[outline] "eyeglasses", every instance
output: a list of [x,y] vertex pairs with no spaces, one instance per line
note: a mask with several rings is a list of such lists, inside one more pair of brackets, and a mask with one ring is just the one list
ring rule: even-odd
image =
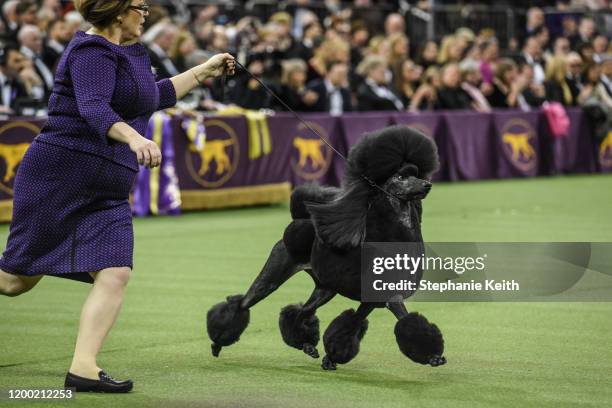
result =
[[136,6],[131,6],[133,5],[128,6],[128,9],[131,9],[140,11],[144,14],[146,15],[149,13],[150,9],[151,6],[147,4],[143,4]]

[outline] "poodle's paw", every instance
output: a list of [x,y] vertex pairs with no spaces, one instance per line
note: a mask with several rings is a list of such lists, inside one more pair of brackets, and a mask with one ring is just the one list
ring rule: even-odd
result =
[[212,343],[211,346],[211,351],[213,356],[215,357],[219,357],[222,347],[221,345],[214,343]]
[[306,342],[303,346],[303,352],[309,356],[316,359],[320,357],[319,353],[317,349],[314,345],[307,343]]
[[321,366],[324,370],[329,371],[333,371],[337,369],[337,364],[334,362],[333,362],[327,355],[323,358]]
[[428,363],[433,367],[435,367],[443,365],[447,362],[445,357],[441,356],[434,356],[430,358]]

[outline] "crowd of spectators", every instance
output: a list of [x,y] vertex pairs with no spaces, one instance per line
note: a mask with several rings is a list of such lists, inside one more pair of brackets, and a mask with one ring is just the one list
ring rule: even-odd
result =
[[[567,106],[577,106],[593,100],[612,108],[612,58],[611,27],[600,26],[588,15],[570,13],[560,21],[560,29],[550,30],[542,9],[533,6],[527,12],[526,25],[518,29],[519,35],[503,48],[492,28],[475,32],[466,26],[450,33],[438,41],[408,37],[405,17],[397,12],[382,13],[371,0],[356,0],[347,7],[330,8],[324,17],[313,11],[308,0],[302,0],[289,12],[274,12],[267,20],[245,14],[233,19],[215,4],[194,9],[189,22],[171,15],[165,7],[152,5],[142,40],[147,47],[157,78],[165,78],[201,63],[217,52],[232,52],[257,80],[240,69],[235,76],[208,81],[183,102],[192,109],[217,110],[232,103],[247,109],[287,110],[260,83],[270,86],[292,110],[337,113],[352,111],[404,111],[470,109],[485,112],[495,108],[535,109],[547,101],[555,101]],[[87,26],[72,4],[56,0],[6,0],[2,5],[0,27],[2,46],[0,53],[0,113],[43,112],[53,85],[53,73],[66,45],[77,30],[86,30]],[[612,2],[603,2],[607,12],[612,12]]]

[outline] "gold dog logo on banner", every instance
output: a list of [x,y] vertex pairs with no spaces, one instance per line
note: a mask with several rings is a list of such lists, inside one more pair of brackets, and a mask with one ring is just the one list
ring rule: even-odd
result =
[[[301,134],[293,138],[293,145],[295,153],[292,155],[291,162],[293,171],[302,178],[306,180],[315,180],[320,178],[326,173],[330,166],[333,155],[332,150],[320,139],[315,135],[305,137]],[[327,132],[319,125],[312,122],[307,123],[329,141]],[[311,133],[305,125],[301,123],[298,126],[298,132],[302,132],[307,131]]]
[[[19,135],[19,139],[32,139],[40,132],[40,128],[36,125],[32,123],[22,121],[8,122],[0,128],[0,162],[5,165],[0,164],[0,172],[1,178],[0,185],[0,189],[9,195],[13,194],[12,186],[17,170],[18,166],[21,162],[31,142],[9,143],[5,141],[12,135]],[[25,137],[24,133],[29,136]]]
[[535,137],[536,133],[532,126],[527,121],[520,119],[510,119],[504,126],[501,133],[504,153],[508,157],[515,167],[523,171],[531,171],[537,166],[537,154],[531,142]]
[[609,131],[605,139],[601,143],[599,149],[599,161],[601,166],[608,167],[612,167],[612,131]]
[[234,130],[226,122],[216,119],[205,121],[207,139],[203,149],[199,149],[191,143],[186,154],[186,160],[187,168],[194,181],[206,188],[216,188],[221,186],[228,182],[234,174],[238,166],[240,153],[240,147],[238,138]]

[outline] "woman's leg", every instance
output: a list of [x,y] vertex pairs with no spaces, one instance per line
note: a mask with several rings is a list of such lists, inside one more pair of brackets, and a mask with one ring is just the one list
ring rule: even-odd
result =
[[29,291],[31,289],[41,280],[44,275],[31,276],[19,275],[14,275],[0,270],[0,294],[7,296],[14,297]]
[[73,359],[69,372],[78,376],[97,380],[100,369],[97,365],[96,358],[108,333],[115,322],[123,301],[124,291],[129,279],[131,269],[127,267],[105,269],[91,274],[94,279],[93,287],[84,304],[81,312],[79,330]]

